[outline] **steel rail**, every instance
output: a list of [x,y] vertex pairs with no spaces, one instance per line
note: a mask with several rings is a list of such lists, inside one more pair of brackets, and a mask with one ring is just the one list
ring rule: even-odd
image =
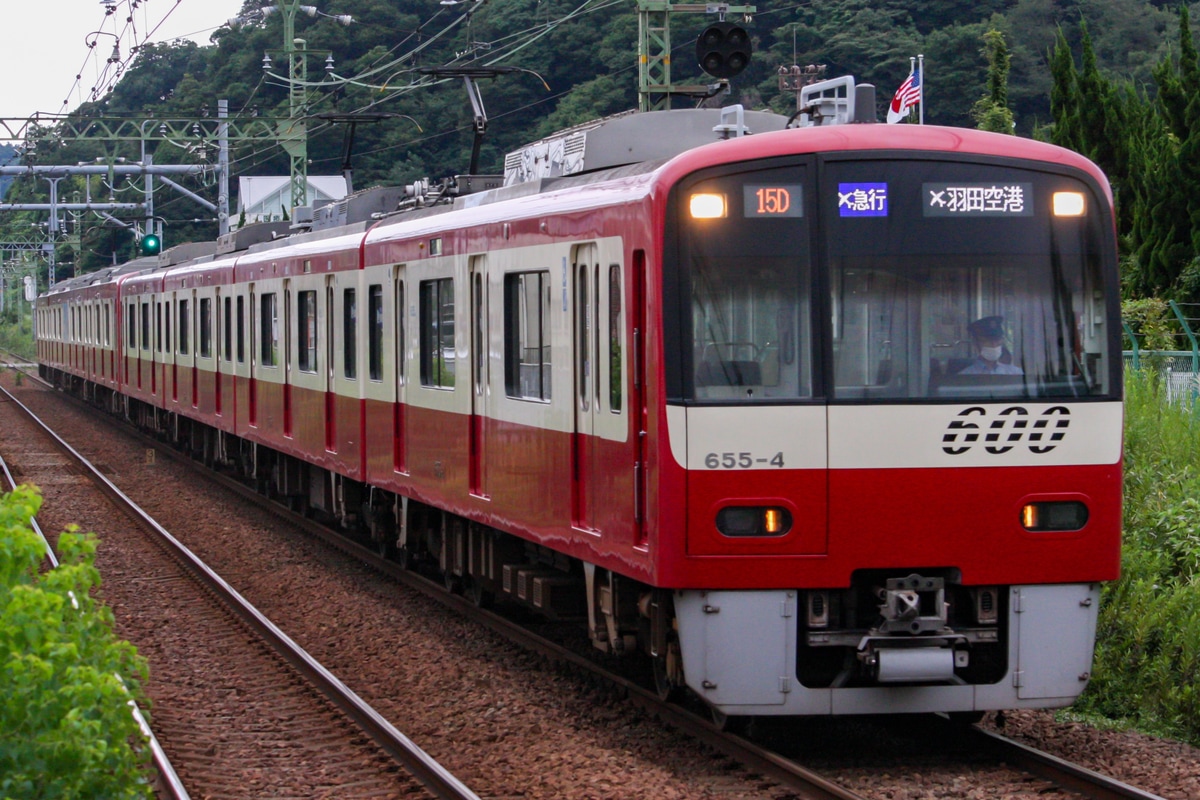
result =
[[[170,800],[190,800],[190,796],[136,701],[131,698],[128,702],[132,714],[147,741],[156,773],[156,783],[161,792]],[[42,541],[52,569],[56,569],[60,565],[53,549],[35,517],[31,517],[30,524]],[[0,456],[0,467],[10,488],[15,489],[17,484],[4,459]],[[6,390],[0,387],[4,400],[14,402],[28,413],[26,409]],[[125,682],[117,676],[124,688]]]
[[566,663],[614,685],[625,693],[634,704],[659,718],[669,725],[743,764],[749,770],[769,777],[793,790],[802,800],[864,800],[863,796],[846,789],[793,761],[726,731],[719,730],[713,723],[674,704],[662,700],[653,692],[609,671],[578,654],[545,639],[498,614],[478,607],[466,598],[447,592],[443,586],[383,557],[330,528],[296,513],[229,476],[204,468],[194,460],[133,429],[121,425],[121,430],[138,437],[164,455],[264,509],[296,527],[442,604],[509,640],[556,663]]
[[[328,527],[293,512],[233,478],[198,466],[195,460],[126,425],[121,430],[138,437],[158,451],[298,527],[443,604],[478,621],[499,634],[541,654],[553,661],[564,662],[600,677],[622,689],[635,704],[669,724],[763,774],[797,791],[799,797],[821,800],[861,800],[861,796],[833,783],[792,761],[718,728],[707,720],[658,698],[656,694],[608,671],[581,656],[544,639],[497,614],[479,608],[465,598],[448,593],[445,588],[355,542]],[[1023,769],[1092,800],[1164,800],[1159,796],[980,728],[947,722],[957,733],[977,737],[978,746]]]
[[[35,517],[30,517],[30,526],[42,541],[46,554],[46,558],[50,562],[51,568],[57,568],[59,564],[57,557],[53,549]],[[7,464],[0,455],[0,470],[3,474],[9,491],[16,489],[17,485],[13,476]]]
[[1058,785],[1092,800],[1165,800],[1159,796],[1053,755],[976,726],[970,726],[971,735],[978,740],[980,747],[1029,772],[1052,781]]
[[390,756],[401,764],[435,796],[444,800],[480,800],[474,792],[400,731],[304,650],[136,504],[82,455],[52,430],[16,398],[1,387],[0,391],[50,437],[57,447],[82,466],[89,474],[96,486],[140,526],[152,532],[156,541],[203,585],[217,595],[234,614],[271,645],[277,653],[376,741]]

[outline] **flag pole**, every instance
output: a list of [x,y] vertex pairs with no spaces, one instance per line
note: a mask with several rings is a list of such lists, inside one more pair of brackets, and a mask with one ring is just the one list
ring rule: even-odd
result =
[[[917,59],[914,57],[910,57],[910,78],[915,74],[917,74],[919,80],[922,76],[915,72]],[[906,115],[906,120],[911,122],[912,116],[912,107],[910,106]],[[920,90],[920,86],[918,83],[918,93]]]
[[924,66],[924,58],[923,54],[919,54],[917,58],[919,69],[919,95],[918,99],[919,115],[919,124],[924,124],[924,95],[926,76]]

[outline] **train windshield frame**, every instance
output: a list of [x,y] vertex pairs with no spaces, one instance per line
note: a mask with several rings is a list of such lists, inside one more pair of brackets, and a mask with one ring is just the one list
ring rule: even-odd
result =
[[813,156],[729,165],[692,174],[673,188],[668,208],[664,272],[668,354],[668,392],[673,402],[700,404],[839,402],[849,403],[968,402],[994,400],[1113,399],[1120,395],[1120,342],[1116,327],[1117,275],[1111,216],[1102,190],[1088,176],[1063,166],[998,158],[905,153]]

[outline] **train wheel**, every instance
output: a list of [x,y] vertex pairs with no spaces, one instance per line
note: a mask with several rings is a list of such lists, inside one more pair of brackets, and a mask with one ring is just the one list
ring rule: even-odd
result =
[[652,658],[653,674],[656,691],[660,699],[666,702],[673,702],[678,700],[681,694],[680,688],[671,678],[669,674],[667,656],[660,656]]
[[483,587],[483,583],[479,578],[471,577],[465,579],[465,585],[466,595],[476,607],[484,609],[489,609],[493,606],[495,598],[494,594]]
[[719,730],[743,736],[747,735],[754,717],[741,715],[730,715],[720,711],[714,707],[710,709],[713,723]]
[[447,591],[452,594],[463,594],[463,582],[461,578],[453,574],[453,572],[449,570],[443,573],[443,583]]
[[395,544],[395,540],[392,536],[384,535],[375,540],[377,553],[383,558],[391,560],[398,559],[398,552]]

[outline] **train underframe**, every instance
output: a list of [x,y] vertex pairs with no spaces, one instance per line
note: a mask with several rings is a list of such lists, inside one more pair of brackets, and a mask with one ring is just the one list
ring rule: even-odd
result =
[[595,648],[615,656],[643,655],[649,659],[658,691],[664,697],[690,691],[711,707],[718,722],[753,716],[946,712],[968,716],[990,709],[1069,706],[1089,679],[1099,597],[1099,584],[967,587],[953,568],[863,570],[853,575],[851,588],[776,590],[672,590],[653,587],[419,501],[361,483],[296,458],[129,397],[79,377],[42,366],[42,376],[62,389],[120,416],[212,468],[229,471],[295,511],[337,524],[350,535],[372,542],[380,554],[440,578],[447,588],[486,608],[498,600],[526,608],[548,619],[583,623]]

